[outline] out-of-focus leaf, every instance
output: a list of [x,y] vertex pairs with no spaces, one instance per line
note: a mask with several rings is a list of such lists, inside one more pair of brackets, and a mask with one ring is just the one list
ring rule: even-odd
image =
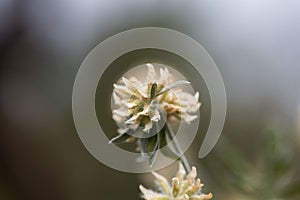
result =
[[265,173],[264,174],[264,178],[268,185],[273,184],[271,185],[275,185],[274,183],[278,182],[280,178],[285,176],[287,172],[291,169],[292,165],[292,158],[293,154],[291,153],[289,148],[285,148],[291,143],[288,140],[289,138],[281,132],[278,131],[271,127],[271,128],[266,129],[263,134],[263,158],[265,169],[267,169]]
[[288,185],[285,190],[282,191],[280,195],[281,195],[282,198],[292,198],[300,195],[300,181],[299,181]]
[[235,147],[231,145],[229,141],[228,142],[224,136],[219,142],[218,146],[219,147],[215,149],[216,155],[216,159],[220,166],[223,166],[217,170],[219,171],[223,171],[221,173],[223,177],[226,177],[226,180],[236,187],[236,188],[245,193],[248,193],[253,190],[256,186],[248,177],[248,173],[250,169],[249,164],[247,161],[239,152]]

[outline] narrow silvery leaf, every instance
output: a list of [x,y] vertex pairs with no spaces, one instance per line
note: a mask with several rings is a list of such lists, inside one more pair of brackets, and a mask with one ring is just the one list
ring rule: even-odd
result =
[[160,146],[160,143],[159,134],[148,138],[141,138],[141,152],[142,156],[149,156],[148,161],[148,162],[151,167],[156,157],[157,152]]
[[160,145],[160,138],[158,133],[157,138],[156,144],[153,150],[150,154],[150,156],[148,161],[150,166],[152,167],[153,163],[156,158],[156,156],[158,152]]
[[190,84],[190,83],[189,81],[181,80],[182,81],[175,82],[175,83],[165,87],[158,93],[155,95],[158,96],[174,88],[181,86],[181,85]]
[[113,143],[116,144],[124,142],[129,138],[132,136],[130,135],[129,135],[125,133],[123,134],[121,134],[113,138],[109,141],[109,143]]
[[168,146],[166,135],[164,132],[161,132],[160,137],[160,149],[161,147],[160,151],[166,156],[170,158],[175,159],[179,158],[178,154],[177,153],[177,152]]
[[147,153],[147,140],[149,139],[145,138],[141,138],[141,152],[142,156],[145,156]]

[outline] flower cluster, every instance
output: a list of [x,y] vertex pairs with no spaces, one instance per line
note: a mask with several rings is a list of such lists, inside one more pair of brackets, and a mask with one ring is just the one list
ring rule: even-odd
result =
[[143,82],[134,77],[128,78],[122,77],[122,80],[120,84],[114,84],[113,98],[117,108],[113,110],[113,118],[119,126],[118,132],[122,134],[128,131],[136,131],[138,127],[142,127],[144,132],[149,133],[156,123],[163,119],[165,114],[166,120],[179,120],[181,119],[188,123],[197,118],[196,113],[201,105],[198,101],[199,95],[198,91],[194,96],[177,88],[178,86],[190,83],[187,81],[179,81],[174,83],[172,75],[169,72],[167,68],[160,69],[160,76],[158,79],[154,67],[152,64],[146,64],[148,68],[147,79]]
[[179,169],[176,176],[172,179],[172,183],[170,185],[166,178],[161,175],[157,173],[153,172],[154,177],[155,175],[157,185],[158,185],[161,192],[160,193],[147,189],[140,185],[140,189],[142,193],[142,197],[146,200],[207,200],[212,199],[212,193],[206,194],[202,194],[201,191],[203,185],[198,177],[196,180],[197,173],[195,167],[193,167],[190,173],[186,175],[186,172],[181,163],[179,165]]

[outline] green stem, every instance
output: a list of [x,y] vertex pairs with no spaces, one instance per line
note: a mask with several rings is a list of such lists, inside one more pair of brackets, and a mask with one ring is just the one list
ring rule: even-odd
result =
[[175,137],[175,135],[172,129],[168,123],[166,123],[166,125],[167,131],[166,131],[170,139],[171,139],[176,152],[177,152],[178,155],[182,155],[179,158],[181,161],[186,171],[189,172],[191,171],[191,168],[185,156],[180,147],[178,142]]

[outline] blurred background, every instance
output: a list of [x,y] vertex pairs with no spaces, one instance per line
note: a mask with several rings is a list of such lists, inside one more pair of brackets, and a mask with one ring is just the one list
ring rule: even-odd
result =
[[[164,0],[139,1],[117,0],[105,1],[87,0],[83,1],[59,0],[48,1],[32,0],[0,0],[0,93],[1,112],[0,153],[0,199],[6,200],[25,199],[139,199],[138,185],[142,182],[145,186],[154,188],[152,176],[129,174],[116,171],[105,166],[91,156],[83,146],[77,134],[73,123],[71,107],[72,88],[76,73],[85,56],[100,42],[112,35],[131,28],[149,26],[170,28],[186,34],[197,40],[210,54],[219,68],[224,80],[228,101],[228,109],[227,118],[222,136],[214,149],[205,159],[199,160],[197,156],[203,136],[199,132],[199,137],[185,154],[192,164],[198,167],[198,173],[205,185],[204,192],[213,192],[216,199],[299,199],[300,187],[300,160],[298,155],[300,147],[300,14],[300,2],[291,0],[250,0],[240,1],[236,0],[186,1]],[[178,165],[174,164],[160,172],[170,177]],[[202,116],[204,121],[209,117]]]

